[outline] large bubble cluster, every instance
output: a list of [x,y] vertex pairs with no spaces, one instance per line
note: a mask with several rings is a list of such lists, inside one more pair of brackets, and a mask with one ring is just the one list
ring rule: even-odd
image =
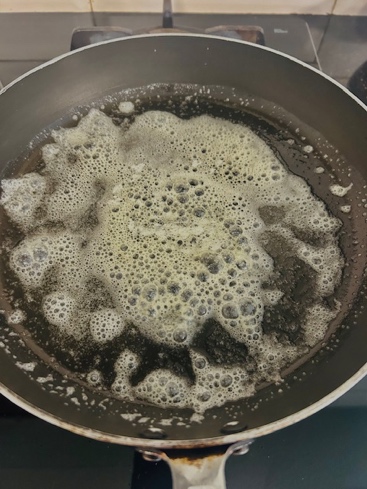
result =
[[[340,279],[343,262],[335,236],[341,222],[329,214],[324,203],[314,196],[306,182],[288,171],[265,143],[246,126],[204,115],[184,121],[169,112],[149,111],[137,116],[131,125],[118,126],[103,112],[93,109],[73,128],[53,131],[54,143],[43,146],[44,169],[16,179],[3,180],[1,202],[11,220],[21,227],[27,236],[11,251],[10,264],[27,291],[40,290],[43,294],[42,308],[44,316],[62,334],[80,338],[90,335],[96,343],[105,344],[122,335],[127,324],[134,324],[143,335],[167,347],[188,347],[196,377],[193,385],[168,370],[160,369],[150,372],[136,387],[129,384],[129,378],[140,359],[125,349],[115,366],[116,376],[111,390],[117,397],[144,399],[162,406],[194,407],[198,411],[252,394],[256,383],[267,378],[270,370],[275,381],[281,369],[297,358],[303,350],[289,342],[279,342],[275,335],[264,333],[262,326],[265,306],[276,307],[284,293],[271,283],[275,262],[263,245],[262,236],[281,236],[292,248],[296,256],[314,271],[316,299],[308,308],[303,329],[304,347],[310,348],[323,339],[329,323],[337,314],[337,308],[331,309],[324,304],[323,298],[332,294]],[[232,367],[214,366],[192,347],[193,338],[208,319],[216,319],[233,339],[243,344],[252,360],[251,373],[242,365]],[[305,238],[305,233],[322,238],[322,247]],[[100,382],[98,371],[89,374],[91,384]],[[124,114],[133,113],[133,105],[120,106]],[[105,291],[99,295],[93,286],[97,281]],[[46,285],[52,279],[52,290]]]

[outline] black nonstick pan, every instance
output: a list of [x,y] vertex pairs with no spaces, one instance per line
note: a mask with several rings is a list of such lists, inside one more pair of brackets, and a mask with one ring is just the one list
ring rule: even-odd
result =
[[[57,58],[18,79],[0,92],[0,156],[1,178],[13,177],[34,168],[38,157],[37,144],[28,145],[41,132],[47,140],[50,128],[71,124],[71,115],[77,107],[81,112],[96,101],[112,99],[114,94],[128,89],[135,90],[156,84],[160,97],[150,96],[147,108],[165,109],[165,96],[177,92],[178,101],[185,95],[177,86],[211,86],[218,98],[196,110],[248,124],[263,138],[292,171],[306,179],[315,194],[325,201],[331,213],[342,221],[339,239],[345,262],[341,283],[337,292],[339,311],[325,338],[295,365],[284,372],[282,384],[262,385],[252,397],[210,409],[199,420],[190,409],[163,409],[147,404],[122,401],[90,388],[76,377],[62,361],[62,355],[49,349],[46,339],[38,341],[32,332],[43,317],[35,315],[9,325],[7,320],[17,301],[21,301],[21,292],[10,287],[6,253],[2,252],[0,340],[0,392],[24,409],[49,422],[79,434],[103,441],[133,446],[143,451],[145,458],[164,459],[170,464],[176,489],[192,487],[224,487],[224,462],[231,453],[244,453],[254,439],[295,423],[323,408],[356,384],[367,372],[366,252],[367,248],[367,109],[352,94],[330,78],[294,59],[267,48],[242,42],[192,34],[165,34],[140,36],[93,45]],[[298,290],[307,292],[307,273],[301,268],[296,279]],[[334,195],[330,190],[332,183],[346,188],[352,183],[350,189],[343,197]],[[7,219],[1,211],[2,244],[9,237]],[[206,326],[207,338],[216,341],[216,325],[209,322]],[[158,354],[155,345],[144,343],[146,359]],[[251,101],[248,107],[242,107],[237,103],[241,96]],[[312,145],[314,152],[310,154],[301,150],[304,145]],[[277,322],[268,320],[266,327],[277,330]],[[290,136],[296,142],[291,146],[285,142]],[[326,169],[322,174],[314,170],[321,165]],[[294,330],[283,327],[290,336]]]

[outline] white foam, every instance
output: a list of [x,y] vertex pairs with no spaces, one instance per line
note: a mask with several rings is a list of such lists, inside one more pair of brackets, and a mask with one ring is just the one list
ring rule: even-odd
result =
[[8,324],[20,324],[26,319],[26,315],[23,310],[17,309],[13,311],[12,312],[7,318]]
[[340,206],[340,210],[344,213],[350,213],[351,209],[351,205],[343,205],[345,206]]
[[64,292],[58,292],[52,293],[46,296],[43,303],[43,312],[47,320],[52,324],[62,329],[69,328],[74,314],[77,306],[77,300],[73,297],[66,291]]
[[186,380],[176,376],[168,370],[160,369],[147,375],[143,381],[139,383],[137,387],[134,388],[134,393],[136,397],[153,403],[157,405],[181,407],[185,407],[191,404],[192,401],[189,387]]
[[78,289],[78,281],[82,280],[83,268],[80,264],[80,249],[83,237],[80,233],[76,234],[69,232],[54,232],[45,230],[45,231],[25,238],[12,252],[10,258],[10,264],[24,285],[30,288],[37,288],[42,286],[46,274],[52,267],[56,268],[59,279],[60,288],[62,289],[65,281],[69,288]]
[[124,328],[124,322],[122,317],[116,310],[109,308],[104,308],[95,312],[91,316],[90,323],[90,327],[91,333],[95,341],[102,343],[110,341],[121,334]]
[[264,305],[274,305],[278,303],[284,294],[282,291],[275,289],[269,290],[269,289],[263,291],[262,296],[264,303]]
[[331,310],[320,304],[317,304],[309,308],[308,312],[307,321],[309,326],[305,332],[305,339],[307,344],[311,347],[315,345],[318,342],[322,341],[327,331],[327,327],[330,322],[335,316]]
[[122,114],[124,114],[128,115],[134,112],[135,108],[134,104],[130,101],[124,101],[126,102],[121,102],[119,105],[119,109]]
[[49,374],[45,377],[37,377],[36,381],[41,384],[47,383],[48,382],[52,382],[54,379],[52,375],[53,374]]
[[231,368],[220,366],[212,366],[204,357],[194,352],[192,354],[193,366],[196,378],[195,384],[191,385],[187,381],[167,370],[163,369],[159,369],[152,372],[141,382],[134,389],[134,393],[136,397],[158,405],[174,407],[193,407],[197,413],[201,413],[212,407],[223,405],[225,402],[238,399],[241,397],[248,397],[254,393],[255,389],[253,384],[249,382],[249,378],[245,368],[237,367]]
[[22,362],[16,362],[16,365],[21,369],[28,372],[33,372],[36,367],[36,362],[28,362],[24,363]]
[[[269,147],[247,127],[204,115],[190,120],[182,120],[169,113],[153,111],[138,115],[129,128],[116,126],[111,119],[95,108],[74,127],[53,132],[54,143],[43,147],[45,168],[42,176],[32,173],[16,180],[3,180],[4,195],[1,201],[9,217],[26,229],[32,229],[35,208],[42,206],[47,226],[28,236],[11,252],[10,264],[26,288],[45,290],[45,282],[51,273],[55,283],[54,290],[45,294],[42,307],[45,317],[61,333],[79,338],[90,334],[97,343],[110,343],[124,331],[125,324],[132,323],[147,337],[169,346],[190,345],[193,337],[208,318],[216,319],[234,339],[242,342],[256,362],[257,375],[249,378],[245,368],[206,365],[205,369],[195,368],[196,382],[193,386],[164,370],[151,373],[133,389],[128,380],[138,361],[137,356],[125,349],[115,366],[116,377],[111,389],[115,395],[127,399],[137,396],[161,405],[192,406],[199,412],[230,400],[253,394],[255,377],[258,381],[278,378],[280,369],[303,353],[302,348],[279,343],[275,337],[263,334],[261,326],[265,306],[278,304],[284,294],[276,288],[264,291],[262,286],[271,279],[275,264],[259,242],[265,229],[279,233],[292,245],[295,254],[315,271],[317,278],[315,285],[320,301],[310,309],[304,332],[308,345],[318,342],[338,310],[324,312],[321,299],[333,292],[339,280],[343,263],[335,235],[341,223],[329,214],[323,202],[316,198],[304,180],[288,172]],[[21,189],[21,195],[31,196],[31,210],[20,219],[13,211],[16,200],[15,188]],[[296,228],[325,237],[325,245],[320,248],[310,245],[295,235]],[[277,210],[275,220],[267,222],[265,208]],[[103,285],[104,295],[96,296],[95,281]],[[232,377],[231,385],[223,386],[223,376]],[[313,323],[316,309],[319,314],[317,332]],[[88,309],[88,296],[96,304],[93,310]],[[39,197],[33,197],[34,184],[40,189]],[[106,296],[113,305],[106,306]],[[46,196],[45,188],[53,189]]]
[[45,178],[37,173],[29,173],[18,179],[3,179],[1,182],[2,189],[3,191],[0,202],[4,207],[9,217],[25,231],[29,230],[38,225],[43,221],[35,216],[35,212],[39,207],[43,200],[47,185]]
[[136,419],[141,417],[141,414],[139,413],[122,413],[120,416],[124,419],[131,422],[134,422]]
[[139,357],[135,354],[128,350],[123,350],[115,364],[116,377],[112,385],[111,390],[117,397],[128,400],[134,400],[133,389],[130,384],[130,377],[135,371],[139,364]]
[[336,184],[332,185],[329,187],[332,194],[338,196],[338,197],[342,197],[345,196],[352,187],[353,185],[353,183],[352,183],[346,187]]
[[93,386],[98,386],[102,383],[103,379],[101,372],[95,369],[91,371],[90,371],[87,376],[87,382]]

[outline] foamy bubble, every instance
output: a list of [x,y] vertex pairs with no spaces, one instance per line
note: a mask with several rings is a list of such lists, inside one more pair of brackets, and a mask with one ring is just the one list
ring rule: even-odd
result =
[[[162,406],[193,407],[199,411],[253,394],[255,382],[278,379],[280,370],[304,353],[304,349],[319,342],[338,311],[323,306],[323,298],[333,293],[339,281],[343,262],[335,235],[340,225],[303,179],[290,173],[267,145],[246,126],[206,116],[183,120],[168,112],[152,111],[137,116],[128,128],[117,126],[102,112],[92,109],[75,127],[52,132],[55,143],[45,145],[42,152],[45,165],[42,176],[34,172],[15,180],[4,180],[2,203],[9,217],[26,231],[32,229],[36,212],[41,207],[44,225],[25,237],[11,252],[10,265],[27,291],[39,290],[44,294],[42,308],[45,317],[61,334],[91,338],[97,343],[107,343],[124,334],[125,325],[132,324],[146,337],[166,346],[189,348],[196,379],[194,385],[164,369],[151,372],[134,388],[129,379],[139,364],[139,358],[126,348],[115,364],[116,377],[111,388],[114,395],[126,399],[140,398]],[[270,286],[276,264],[262,245],[263,232],[276,233],[284,238],[295,256],[314,271],[317,297],[309,308],[302,330],[305,340],[302,347],[280,342],[273,334],[265,334],[262,329],[264,307],[274,307],[283,300],[284,292]],[[255,374],[249,374],[245,365],[231,367],[211,364],[191,348],[193,339],[208,319],[216,320],[234,341],[241,342],[255,363]],[[94,371],[87,373],[87,381],[94,385],[104,381]],[[136,109],[129,101],[119,105],[120,112],[131,113]],[[27,199],[30,207],[20,218],[17,208]],[[53,285],[52,293],[46,287],[51,278]]]
[[52,324],[60,328],[60,329],[69,328],[77,303],[76,299],[71,296],[68,292],[57,292],[49,294],[45,297],[42,308],[43,308],[43,312],[47,320]]
[[103,378],[101,372],[95,369],[88,373],[87,377],[87,381],[90,385],[94,386],[98,386],[102,384]]
[[345,187],[342,186],[337,184],[334,184],[329,187],[332,194],[338,196],[338,197],[342,197],[345,196],[352,187],[353,185],[353,183],[352,182],[349,186]]
[[41,286],[46,272],[49,270],[53,263],[52,256],[49,251],[51,240],[44,236],[42,237],[38,236],[27,238],[18,245],[13,251],[10,258],[10,263],[12,267],[25,287],[36,288]]
[[135,108],[134,104],[130,101],[124,101],[126,102],[121,102],[119,105],[119,109],[122,114],[124,114],[128,115],[134,112]]
[[29,230],[38,225],[43,221],[35,215],[44,198],[47,184],[46,179],[42,176],[36,173],[29,173],[18,179],[5,179],[1,181],[1,186],[3,191],[0,202],[4,207],[9,217],[25,231]]
[[122,316],[113,309],[105,308],[95,312],[91,315],[90,324],[90,330],[93,337],[95,341],[102,343],[113,340],[113,339],[121,334],[124,328],[124,322]]
[[165,369],[159,369],[152,372],[141,382],[133,389],[137,398],[153,403],[157,405],[175,407],[194,407],[196,412],[201,413],[212,407],[223,405],[226,401],[235,400],[241,397],[248,397],[254,393],[254,385],[248,383],[249,378],[245,369],[240,367],[228,368],[221,366],[211,366],[205,358],[194,352],[192,354],[193,365],[196,377],[196,381],[194,385],[190,385],[186,380]]
[[343,205],[345,206],[340,206],[340,210],[344,213],[350,213],[351,209],[351,205]]
[[23,310],[17,309],[13,311],[12,312],[8,317],[7,320],[8,324],[20,324],[26,319],[26,315]]
[[149,401],[157,405],[182,407],[186,407],[191,400],[190,397],[190,389],[186,381],[170,372],[169,370],[159,369],[147,375],[143,381],[138,384],[134,389],[134,392],[137,397],[143,400]]
[[124,399],[133,400],[133,389],[130,384],[130,377],[135,371],[139,364],[139,357],[135,354],[128,350],[124,350],[120,355],[117,360],[115,364],[115,368],[116,376],[111,388],[112,392],[118,397]]
[[283,292],[279,290],[274,289],[272,290],[264,290],[262,295],[263,299],[265,305],[273,305],[277,304],[284,294]]
[[335,316],[331,310],[321,304],[317,304],[309,308],[307,318],[308,327],[305,331],[305,340],[308,345],[312,347],[318,342],[322,341],[327,331],[327,327],[330,322]]

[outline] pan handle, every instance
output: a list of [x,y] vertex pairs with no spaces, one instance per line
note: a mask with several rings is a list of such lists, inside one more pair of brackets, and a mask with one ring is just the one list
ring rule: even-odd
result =
[[139,450],[142,454],[144,459],[148,461],[157,462],[163,459],[169,466],[171,471],[173,483],[173,489],[226,489],[225,472],[225,466],[227,458],[231,455],[241,455],[247,453],[253,440],[245,440],[226,447],[218,447],[214,451],[210,452],[205,451],[195,455],[190,452],[186,455],[180,453],[173,455],[157,450]]

